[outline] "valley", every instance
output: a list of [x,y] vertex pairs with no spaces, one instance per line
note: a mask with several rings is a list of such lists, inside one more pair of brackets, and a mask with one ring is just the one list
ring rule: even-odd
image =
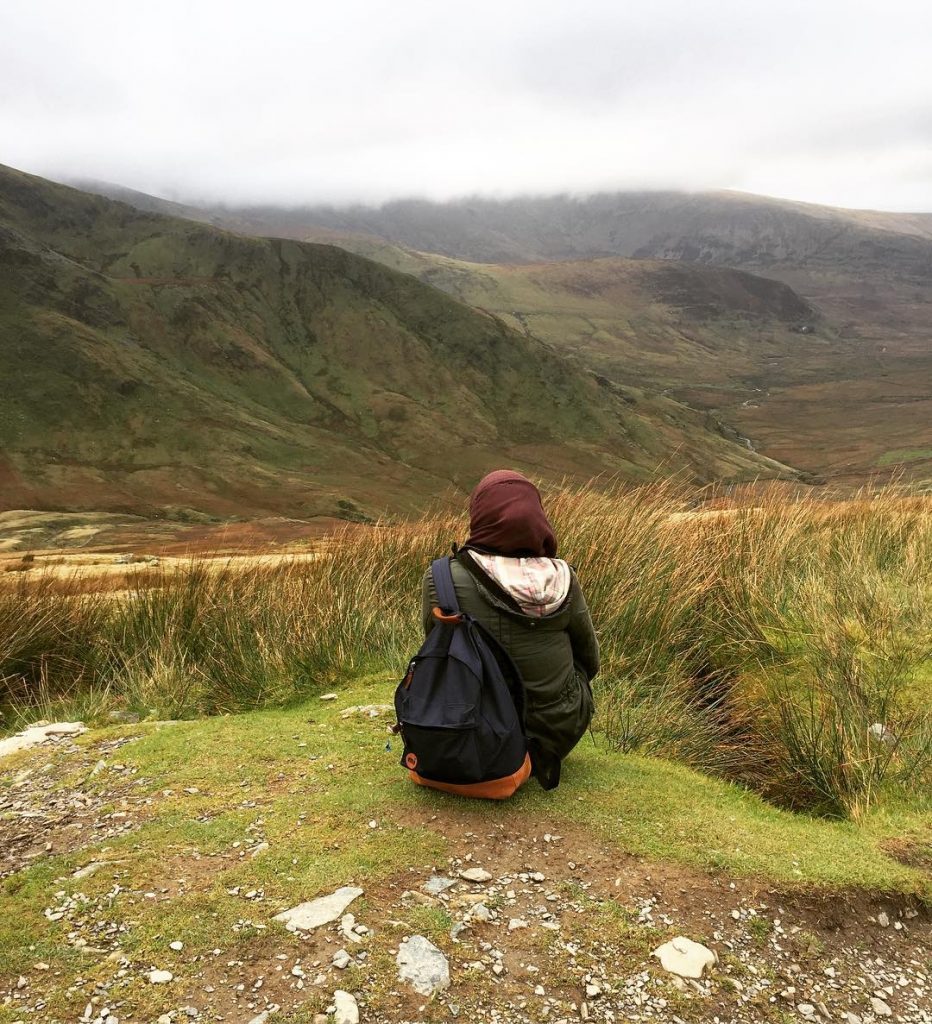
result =
[[547,479],[609,477],[646,480],[656,473],[681,472],[700,482],[795,474],[747,448],[720,421],[668,397],[616,383],[551,345],[406,274],[331,245],[234,235],[210,226],[150,213],[10,170],[0,172],[0,476],[0,496],[6,508],[126,512],[172,519],[274,515],[360,519],[415,511],[448,495],[462,494],[482,472],[504,462]]
[[611,378],[660,392],[731,425],[765,455],[799,469],[810,480],[848,488],[879,480],[929,481],[932,469],[932,215],[843,210],[735,193],[614,193],[501,200],[472,198],[454,202],[398,201],[379,207],[186,207],[118,189],[127,202],[226,225],[237,231],[327,241],[413,274],[523,331],[577,354]]

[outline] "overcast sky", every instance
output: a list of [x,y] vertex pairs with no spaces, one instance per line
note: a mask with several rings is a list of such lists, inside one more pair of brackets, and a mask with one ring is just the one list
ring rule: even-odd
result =
[[468,0],[301,0],[102,2],[95,0],[0,0],[0,162],[54,177],[92,177],[175,198],[237,202],[377,201],[398,196],[583,192],[635,187],[730,188],[838,205],[932,211],[932,1],[726,0],[604,0]]

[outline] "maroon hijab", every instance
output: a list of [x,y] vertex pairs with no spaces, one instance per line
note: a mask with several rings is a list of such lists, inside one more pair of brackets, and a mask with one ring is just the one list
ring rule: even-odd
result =
[[470,531],[467,545],[488,552],[509,556],[538,556],[555,557],[557,549],[556,536],[542,506],[540,493],[531,481],[515,471],[499,470],[486,475],[474,489],[470,498]]

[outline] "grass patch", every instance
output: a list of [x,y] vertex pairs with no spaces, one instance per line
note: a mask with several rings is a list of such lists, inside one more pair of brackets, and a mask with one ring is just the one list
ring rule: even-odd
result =
[[932,449],[896,449],[885,453],[877,459],[877,466],[888,466],[917,461],[932,460]]
[[[754,505],[728,504],[705,515],[690,510],[696,495],[669,484],[608,493],[582,490],[559,491],[548,500],[567,557],[577,566],[600,633],[604,668],[597,682],[600,733],[615,750],[665,758],[749,786],[782,805],[837,817],[861,817],[886,800],[922,803],[932,787],[932,718],[929,697],[932,674],[932,597],[927,568],[932,562],[932,500],[883,493],[837,504],[759,497]],[[321,559],[241,570],[210,571],[196,562],[117,602],[103,594],[72,593],[61,581],[22,578],[0,589],[0,688],[10,726],[71,713],[100,721],[112,706],[135,711],[144,717],[181,718],[290,705],[365,670],[400,669],[418,644],[417,597],[423,567],[465,529],[457,520],[437,516],[403,525],[340,534]]]
[[[411,786],[397,763],[397,750],[386,750],[385,720],[340,716],[346,706],[385,701],[394,679],[388,673],[348,680],[340,699],[159,726],[141,724],[128,730],[140,738],[103,757],[105,764],[123,763],[133,782],[127,790],[147,812],[136,830],[33,863],[0,883],[0,955],[4,975],[36,977],[35,962],[48,962],[48,1013],[64,1018],[82,1011],[88,993],[123,969],[118,996],[154,1018],[176,997],[145,984],[143,974],[153,966],[166,967],[183,981],[267,950],[309,961],[308,946],[270,920],[280,910],[345,884],[359,884],[366,892],[353,908],[360,919],[373,924],[372,901],[388,885],[397,900],[404,888],[416,888],[449,854],[443,821],[461,802]],[[622,854],[765,879],[784,888],[858,888],[932,897],[928,874],[884,852],[888,842],[923,826],[923,817],[908,808],[875,810],[856,822],[818,819],[774,807],[746,789],[666,760],[616,752],[604,740],[586,739],[567,761],[565,783],[550,795],[531,783],[509,803],[469,805],[490,825],[503,824],[510,832],[555,830],[570,821]],[[381,984],[389,1007],[393,962],[386,945],[419,931],[447,949],[451,918],[443,908],[414,906],[391,911],[398,924],[381,923],[385,934],[366,967],[377,993]],[[595,903],[583,889],[563,888],[566,899],[587,907],[580,920],[643,959],[655,937],[633,927],[630,912],[612,902]],[[69,769],[69,754],[55,754],[52,777],[99,795],[113,785],[109,768],[89,777],[86,767]],[[48,755],[34,750],[10,760],[14,770],[41,765]],[[86,878],[72,879],[74,869],[98,858],[109,865]],[[78,900],[61,920],[50,921],[43,911]],[[82,737],[84,746],[128,731],[113,729]],[[438,821],[437,828],[412,825],[412,809]],[[90,956],[74,944],[77,938],[104,952]],[[168,948],[176,938],[184,939],[183,952]],[[261,842],[269,849],[252,857]]]

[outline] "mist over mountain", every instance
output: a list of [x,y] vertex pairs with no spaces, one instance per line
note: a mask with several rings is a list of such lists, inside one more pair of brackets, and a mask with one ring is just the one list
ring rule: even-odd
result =
[[558,261],[606,256],[686,260],[757,269],[772,269],[784,266],[828,267],[893,272],[920,279],[932,271],[932,215],[846,210],[730,192],[641,191],[605,193],[582,197],[558,196],[496,200],[477,197],[442,203],[413,199],[376,206],[252,207],[205,207],[206,214],[239,226],[299,238],[319,230],[368,235],[409,248],[479,262],[521,262]]

